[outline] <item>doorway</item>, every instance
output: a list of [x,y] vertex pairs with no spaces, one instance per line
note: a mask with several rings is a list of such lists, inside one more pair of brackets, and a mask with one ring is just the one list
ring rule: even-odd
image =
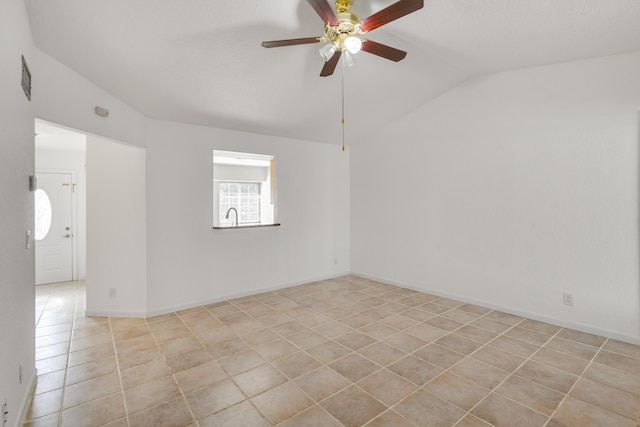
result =
[[35,193],[36,220],[36,229],[34,234],[36,265],[36,285],[84,279],[86,275],[86,137],[82,134],[36,119],[35,126],[36,133],[35,142],[37,189]]

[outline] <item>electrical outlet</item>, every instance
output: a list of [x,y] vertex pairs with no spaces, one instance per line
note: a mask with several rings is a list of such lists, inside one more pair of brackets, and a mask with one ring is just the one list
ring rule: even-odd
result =
[[570,293],[564,293],[563,296],[563,300],[565,305],[572,307],[574,306],[574,295]]
[[116,296],[116,288],[109,288],[109,294],[110,298],[115,298]]

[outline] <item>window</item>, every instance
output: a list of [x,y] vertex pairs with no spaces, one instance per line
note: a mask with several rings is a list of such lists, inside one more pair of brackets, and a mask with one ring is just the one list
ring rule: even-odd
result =
[[[236,220],[238,225],[256,224],[260,224],[260,183],[224,182],[220,182],[220,216],[219,220],[221,226],[229,226],[234,225]],[[235,218],[233,215],[232,209],[235,209]]]
[[44,239],[47,235],[49,233],[52,222],[52,207],[50,199],[45,191],[41,189],[37,189],[35,193],[35,240],[39,241]]
[[278,225],[276,217],[275,157],[270,155],[213,150],[213,228],[225,228]]

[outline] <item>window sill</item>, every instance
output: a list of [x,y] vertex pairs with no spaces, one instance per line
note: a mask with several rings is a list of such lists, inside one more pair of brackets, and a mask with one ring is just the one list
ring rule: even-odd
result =
[[238,229],[256,228],[273,227],[277,227],[281,225],[280,223],[276,223],[272,224],[253,224],[249,225],[229,226],[213,226],[214,231],[215,230]]

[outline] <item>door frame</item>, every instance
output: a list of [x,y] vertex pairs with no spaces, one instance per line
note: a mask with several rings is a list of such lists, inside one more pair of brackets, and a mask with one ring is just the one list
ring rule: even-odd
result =
[[78,259],[77,236],[77,230],[78,226],[77,221],[77,194],[76,190],[77,180],[77,171],[73,169],[40,168],[36,168],[36,176],[38,173],[71,174],[71,179],[72,191],[71,195],[72,207],[71,205],[72,236],[72,280],[78,280],[79,276],[78,269]]

